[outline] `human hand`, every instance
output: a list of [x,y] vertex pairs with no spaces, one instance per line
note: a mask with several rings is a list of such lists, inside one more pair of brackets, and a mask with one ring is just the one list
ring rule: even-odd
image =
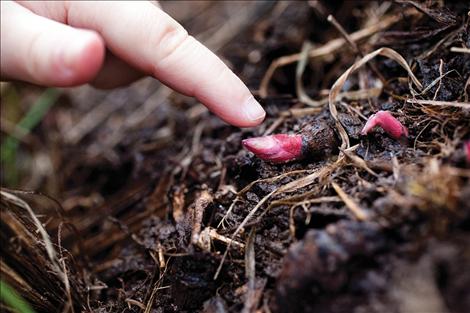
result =
[[158,4],[151,2],[128,2],[118,1],[114,2],[62,1],[1,1],[1,79],[13,79],[26,81],[41,85],[65,87],[89,83],[98,87],[109,88],[127,84],[144,75],[150,75],[183,94],[195,97],[226,122],[241,127],[250,127],[261,123],[265,116],[265,112],[240,79],[213,53],[186,32],[184,28],[159,8]]

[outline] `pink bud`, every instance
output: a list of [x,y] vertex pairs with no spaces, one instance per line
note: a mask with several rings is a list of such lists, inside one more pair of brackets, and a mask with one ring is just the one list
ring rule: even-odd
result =
[[294,135],[278,134],[269,136],[251,138],[243,140],[242,143],[246,149],[252,152],[261,159],[275,163],[282,163],[298,159],[303,156],[302,149],[302,135]]
[[404,137],[404,138],[408,137],[408,131],[406,127],[401,124],[401,122],[391,115],[391,113],[387,111],[378,111],[378,112],[370,116],[364,127],[361,132],[362,135],[366,135],[374,128],[377,126],[381,127],[383,130],[393,138],[398,140]]

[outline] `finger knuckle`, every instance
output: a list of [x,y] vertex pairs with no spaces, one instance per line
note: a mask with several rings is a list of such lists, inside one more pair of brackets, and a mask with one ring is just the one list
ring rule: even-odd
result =
[[157,47],[159,63],[163,63],[177,52],[184,44],[188,40],[189,36],[186,30],[182,26],[178,25],[168,25],[164,30],[161,35],[157,38],[155,46]]
[[217,62],[214,66],[213,70],[214,76],[216,81],[225,81],[225,77],[226,78],[232,74],[231,70],[223,63],[221,62]]

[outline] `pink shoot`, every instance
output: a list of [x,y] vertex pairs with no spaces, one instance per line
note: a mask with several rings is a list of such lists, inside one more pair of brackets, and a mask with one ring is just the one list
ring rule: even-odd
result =
[[369,133],[377,126],[381,127],[383,130],[393,138],[399,140],[399,139],[408,137],[408,131],[406,127],[401,124],[401,122],[391,115],[391,113],[387,111],[378,111],[378,112],[370,116],[361,132],[362,135],[365,135]]
[[242,143],[246,149],[252,152],[261,159],[275,163],[282,163],[287,162],[301,158],[303,156],[302,149],[302,136],[300,135],[277,134],[275,135],[251,138],[243,140]]

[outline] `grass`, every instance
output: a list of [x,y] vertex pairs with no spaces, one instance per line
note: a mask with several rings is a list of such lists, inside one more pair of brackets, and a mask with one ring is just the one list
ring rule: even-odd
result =
[[[48,111],[60,96],[60,91],[56,89],[50,88],[44,91],[37,99],[30,109],[16,126],[22,131],[22,135],[23,137],[30,133],[32,129],[38,125]],[[4,175],[4,183],[9,186],[16,186],[18,179],[18,169],[16,157],[20,141],[21,138],[18,138],[8,135],[4,142],[2,142],[1,149],[1,164]]]
[[8,306],[13,310],[19,313],[33,313],[35,312],[27,302],[9,285],[4,281],[0,279],[0,298],[3,303]]

